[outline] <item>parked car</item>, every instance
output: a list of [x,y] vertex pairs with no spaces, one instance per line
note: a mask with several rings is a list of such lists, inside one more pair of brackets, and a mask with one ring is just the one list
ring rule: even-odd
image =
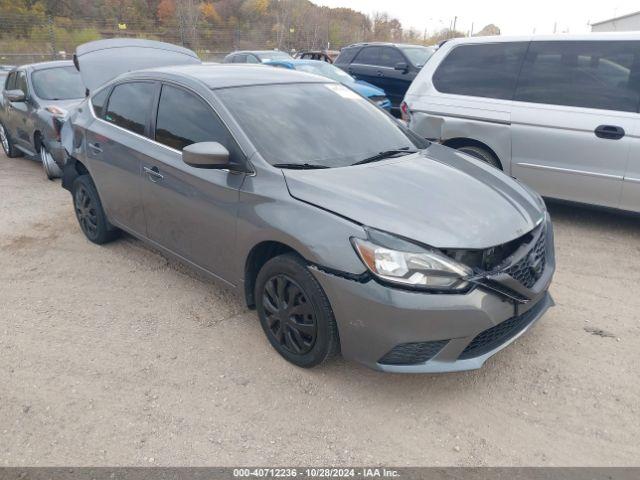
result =
[[498,37],[459,39],[449,41],[438,50],[417,78],[407,93],[404,109],[412,130],[423,137],[432,139],[475,156],[521,180],[546,197],[631,211],[640,213],[640,34],[629,32],[616,34],[561,35],[530,37]]
[[296,53],[295,58],[297,59],[316,60],[323,61],[332,64],[341,52],[332,50],[303,50]]
[[277,50],[266,50],[264,51],[239,51],[231,53],[224,58],[223,63],[253,63],[257,64],[272,60],[294,59],[288,53]]
[[0,101],[0,139],[5,153],[9,158],[24,155],[37,156],[41,159],[44,171],[49,179],[61,176],[60,166],[64,163],[66,155],[60,143],[60,130],[70,108],[78,104],[85,97],[85,89],[78,72],[71,61],[53,61],[21,66],[14,69],[7,76]]
[[[64,169],[63,186],[71,191],[79,226],[89,240],[100,245],[116,238],[119,230],[125,230],[237,291],[257,313],[270,344],[286,359],[302,368],[318,365],[337,352],[379,370],[403,372],[437,372],[475,369],[529,328],[553,304],[548,289],[555,267],[552,225],[541,198],[521,183],[469,156],[421,139],[392,117],[340,83],[301,72],[257,66],[161,66],[125,73],[92,92],[67,123],[65,145],[74,145]],[[112,69],[119,72],[137,64],[122,48],[110,66],[107,39],[88,54],[77,56],[81,74],[96,83]],[[90,65],[102,70],[97,76]]]
[[335,62],[336,66],[347,72],[355,78],[372,84],[384,90],[387,94],[392,103],[394,110],[398,110],[403,99],[410,85],[435,50],[435,47],[384,43],[360,43],[343,48]]
[[371,101],[381,108],[391,111],[391,103],[382,89],[362,81],[356,80],[344,71],[326,62],[317,60],[273,60],[263,63],[279,68],[284,68],[301,71],[329,78],[350,88]]

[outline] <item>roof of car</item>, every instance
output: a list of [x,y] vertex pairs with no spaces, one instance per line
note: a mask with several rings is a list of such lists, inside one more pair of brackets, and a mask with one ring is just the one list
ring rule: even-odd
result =
[[258,85],[305,83],[333,82],[329,79],[320,80],[318,76],[293,70],[272,68],[266,65],[244,64],[220,64],[218,65],[189,65],[157,68],[139,71],[131,74],[141,74],[158,73],[173,76],[190,78],[202,82],[209,88],[214,89]]
[[410,44],[397,43],[385,42],[365,42],[361,43],[357,43],[344,48],[371,46],[393,46],[401,48],[413,47],[428,48],[433,48],[433,46],[429,46]]
[[611,41],[620,40],[640,40],[640,32],[592,32],[594,33],[574,34],[560,34],[538,35],[510,36],[498,36],[464,37],[451,39],[442,43],[449,44],[485,43],[502,42],[518,42],[541,41],[598,41],[607,40]]
[[34,70],[39,70],[58,67],[64,67],[73,66],[73,62],[70,60],[58,60],[54,61],[48,61],[22,65],[18,68],[24,68],[24,69],[28,68]]
[[255,54],[259,55],[266,54],[279,53],[283,53],[287,54],[287,52],[284,52],[280,50],[244,50],[240,51],[235,51],[228,55],[241,54]]

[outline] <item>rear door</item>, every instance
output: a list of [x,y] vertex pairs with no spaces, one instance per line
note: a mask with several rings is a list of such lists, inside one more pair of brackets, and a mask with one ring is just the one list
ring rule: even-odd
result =
[[[636,212],[640,212],[640,117],[635,123],[635,129],[630,133],[629,138],[630,146],[627,167],[623,182],[621,202],[620,208]],[[636,79],[639,83],[638,87],[640,87],[640,76]]]
[[379,65],[382,52],[382,47],[376,46],[369,46],[363,48],[357,55],[354,60],[346,70],[355,78],[383,88],[379,73],[380,73],[380,69]]
[[640,42],[611,41],[541,41],[531,43],[523,65],[512,110],[512,145],[513,157],[512,174],[532,186],[544,196],[611,207],[620,207],[622,187],[630,151],[631,137],[636,130],[640,97],[637,79],[640,66]]
[[176,254],[222,279],[230,280],[232,276],[231,268],[234,251],[239,190],[245,175],[222,170],[196,169],[183,162],[181,152],[184,147],[193,143],[208,141],[219,142],[229,150],[232,162],[244,163],[242,152],[222,121],[207,102],[190,90],[174,85],[164,84],[160,95],[155,123],[155,141],[148,149],[149,155],[143,163],[144,186],[142,190],[149,238]]
[[[141,175],[142,167],[149,159],[151,141],[148,136],[152,107],[159,84],[151,81],[133,81],[116,85],[111,92],[105,107],[94,109],[98,119],[91,124],[86,133],[86,148],[91,172],[103,205],[110,219],[115,223],[141,236],[146,236],[146,225],[141,196],[142,179]],[[97,97],[104,93],[98,92]]]

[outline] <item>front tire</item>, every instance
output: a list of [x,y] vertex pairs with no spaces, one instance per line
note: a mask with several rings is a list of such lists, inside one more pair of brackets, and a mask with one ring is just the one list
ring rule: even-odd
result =
[[89,175],[81,175],[75,179],[72,188],[72,194],[76,216],[81,228],[87,239],[96,244],[103,244],[112,241],[119,235],[119,231],[110,225],[101,204],[101,202],[93,181]]
[[339,352],[339,342],[337,325],[328,299],[321,286],[309,271],[305,263],[297,254],[284,254],[269,260],[261,269],[256,280],[255,293],[257,311],[263,329],[270,343],[280,355],[290,362],[300,367],[309,368],[321,364]]
[[24,154],[20,150],[16,149],[10,137],[8,132],[2,123],[0,123],[0,142],[5,153],[7,157],[12,158],[20,157]]
[[43,167],[45,174],[50,181],[56,178],[60,178],[62,176],[62,172],[52,156],[48,151],[43,143],[41,141],[39,149],[39,154]]
[[456,149],[459,151],[465,153],[487,163],[492,166],[498,169],[503,170],[500,161],[495,156],[495,155],[486,149],[476,146],[463,146]]

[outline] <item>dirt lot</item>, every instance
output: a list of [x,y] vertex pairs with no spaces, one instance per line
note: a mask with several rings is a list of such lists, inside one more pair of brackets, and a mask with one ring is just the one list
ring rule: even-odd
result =
[[365,465],[638,465],[640,461],[640,381],[640,219],[561,206],[550,206],[556,227],[558,269],[552,291],[558,305],[530,333],[489,361],[481,371],[444,375],[395,375],[378,373],[341,360],[308,372],[287,364],[270,348],[254,315],[222,288],[197,278],[190,270],[169,261],[130,236],[102,248],[86,242],[76,223],[68,193],[56,182],[45,181],[40,165],[31,160],[0,158],[0,464],[11,465]]

